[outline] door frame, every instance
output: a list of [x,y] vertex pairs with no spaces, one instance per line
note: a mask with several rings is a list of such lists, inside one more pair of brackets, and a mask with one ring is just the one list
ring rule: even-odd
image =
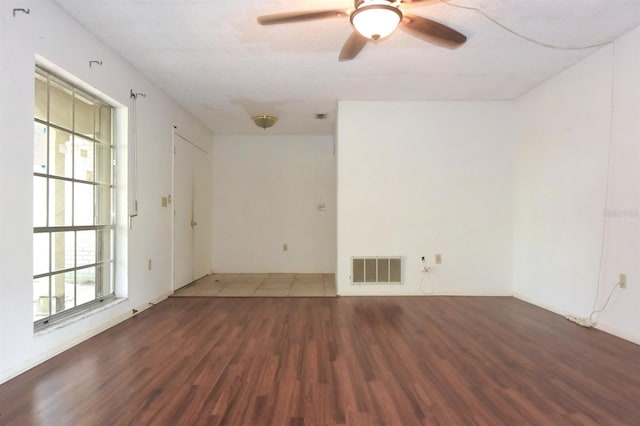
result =
[[[175,263],[176,259],[175,250],[176,250],[175,233],[175,210],[176,178],[176,136],[181,138],[190,145],[208,156],[209,152],[200,146],[196,144],[179,132],[175,124],[172,129],[172,143],[171,166],[171,198],[169,201],[169,205],[171,213],[171,264],[170,268],[171,274],[171,287],[172,291],[176,291]],[[194,268],[195,266],[195,245],[194,247]]]

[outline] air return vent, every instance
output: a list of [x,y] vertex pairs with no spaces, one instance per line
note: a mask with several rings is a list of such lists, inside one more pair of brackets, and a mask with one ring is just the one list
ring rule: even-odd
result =
[[402,257],[352,257],[352,282],[355,284],[402,284]]

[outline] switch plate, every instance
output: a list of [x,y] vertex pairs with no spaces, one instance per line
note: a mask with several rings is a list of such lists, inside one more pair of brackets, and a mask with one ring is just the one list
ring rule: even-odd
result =
[[152,268],[152,259],[148,259],[148,270],[151,270]]
[[288,244],[284,243],[286,244],[283,244],[282,248],[283,252],[287,252],[288,250]]
[[627,288],[627,277],[626,273],[620,273],[619,276],[619,284],[621,289],[623,289]]
[[435,264],[442,264],[442,255],[440,254],[436,254],[435,257]]
[[168,198],[166,197],[161,197],[161,206],[163,207],[167,207],[168,203]]

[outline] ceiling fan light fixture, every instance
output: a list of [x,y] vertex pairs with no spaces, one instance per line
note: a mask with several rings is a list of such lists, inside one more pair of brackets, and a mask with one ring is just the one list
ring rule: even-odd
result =
[[369,39],[378,40],[386,37],[393,33],[402,20],[403,16],[401,11],[389,1],[383,0],[364,0],[358,4],[356,9],[351,15],[350,19],[353,26],[361,35]]

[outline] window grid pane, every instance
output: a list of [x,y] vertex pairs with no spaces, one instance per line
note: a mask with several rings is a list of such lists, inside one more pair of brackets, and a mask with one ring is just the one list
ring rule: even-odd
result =
[[34,116],[36,119],[40,119],[47,122],[48,116],[48,90],[47,77],[36,73],[35,84],[35,95],[34,112]]
[[65,270],[75,268],[75,232],[53,232],[49,233],[51,241],[51,270],[52,272]]
[[33,316],[36,326],[48,323],[53,316],[65,315],[77,308],[89,305],[114,294],[115,236],[115,171],[114,167],[115,149],[112,143],[112,107],[41,69],[36,67],[35,84],[34,137],[34,222],[33,255],[34,259]]
[[49,178],[48,181],[49,193],[48,202],[49,206],[48,211],[48,224],[50,227],[61,226],[72,226],[72,200],[73,196],[72,191],[73,189],[72,182],[64,180]]
[[90,184],[81,183],[75,182],[74,186],[73,221],[73,226],[86,226],[94,224],[94,186]]
[[34,279],[33,287],[34,285],[34,308],[33,310],[34,320],[46,318],[50,315],[50,294],[49,281],[50,277],[41,277],[41,278]]
[[47,125],[37,121],[34,124],[34,153],[33,172],[46,174],[48,171],[47,166],[48,162],[47,158],[48,146],[48,136]]
[[49,81],[49,119],[51,123],[70,130],[73,128],[73,104],[72,91],[68,88],[50,78]]
[[73,137],[69,132],[53,127],[50,128],[49,145],[49,163],[50,167],[49,174],[61,177],[72,178],[73,164],[73,153],[72,149],[73,143]]
[[34,248],[33,253],[33,276],[45,274],[50,272],[49,241],[50,233],[35,233],[33,236],[33,244]]
[[39,176],[34,176],[33,185],[33,219],[34,227],[43,227],[48,225],[47,214],[48,192],[47,188],[48,182],[47,178]]

